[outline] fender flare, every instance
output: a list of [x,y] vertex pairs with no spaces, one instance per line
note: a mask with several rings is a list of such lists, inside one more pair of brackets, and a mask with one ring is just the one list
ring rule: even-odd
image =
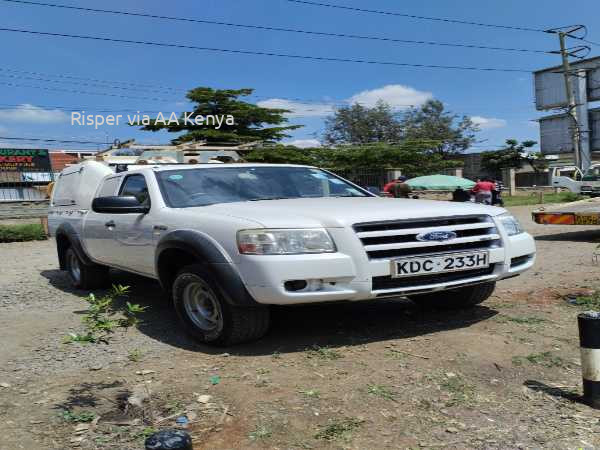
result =
[[238,271],[220,248],[208,237],[198,231],[190,230],[175,230],[161,237],[157,245],[155,255],[155,265],[156,273],[163,289],[170,290],[170,280],[172,280],[172,274],[164,264],[161,267],[160,260],[161,256],[166,250],[177,249],[192,255],[197,262],[206,266],[213,273],[220,288],[227,302],[234,306],[251,307],[259,305],[248,291]]
[[[62,237],[66,237],[69,243],[81,261],[86,265],[91,266],[96,264],[87,256],[82,246],[79,235],[73,226],[69,222],[65,222],[59,225],[54,234],[57,241]],[[64,254],[61,253],[61,248],[57,248],[58,252],[59,262],[61,269],[65,268]]]

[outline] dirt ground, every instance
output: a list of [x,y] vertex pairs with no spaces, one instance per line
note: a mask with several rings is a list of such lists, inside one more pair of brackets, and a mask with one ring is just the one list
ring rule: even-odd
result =
[[57,270],[54,242],[0,244],[0,449],[83,448],[142,449],[144,437],[157,429],[185,424],[197,449],[320,448],[376,449],[381,448],[574,448],[600,446],[600,413],[580,403],[580,374],[576,314],[582,309],[569,303],[564,297],[600,288],[593,256],[600,234],[596,228],[541,226],[530,222],[530,207],[517,207],[512,210],[538,242],[537,265],[525,275],[499,283],[494,296],[483,305],[468,311],[454,312],[424,311],[404,299],[275,309],[271,333],[259,342],[223,349],[202,346],[183,335],[157,284],[122,273],[113,273],[114,282],[132,286],[129,301],[148,307],[139,326],[116,334],[110,344],[64,343],[68,333],[81,331],[86,292],[71,290],[64,273]]

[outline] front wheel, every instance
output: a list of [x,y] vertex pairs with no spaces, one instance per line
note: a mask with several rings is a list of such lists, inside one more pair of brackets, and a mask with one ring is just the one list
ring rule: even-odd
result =
[[232,345],[257,339],[263,336],[268,330],[270,318],[268,307],[262,305],[254,307],[239,307],[231,305],[226,299],[227,292],[219,287],[210,271],[200,264],[187,266],[180,270],[172,286],[174,305],[178,316],[188,333],[201,342],[216,345]]
[[421,295],[409,296],[410,299],[419,305],[430,308],[447,309],[463,309],[473,307],[487,300],[492,294],[495,288],[495,282],[489,282],[465,287]]
[[102,288],[107,286],[109,282],[109,276],[107,267],[95,264],[91,265],[86,265],[79,257],[72,247],[70,247],[66,250],[65,259],[66,269],[72,284],[74,287],[87,290]]

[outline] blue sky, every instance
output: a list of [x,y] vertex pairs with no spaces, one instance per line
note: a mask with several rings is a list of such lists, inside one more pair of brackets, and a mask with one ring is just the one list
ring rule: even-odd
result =
[[[133,138],[146,143],[167,143],[172,134],[143,132],[128,126],[83,127],[70,125],[69,113],[48,106],[81,107],[89,111],[104,110],[118,114],[127,111],[183,111],[185,90],[194,87],[235,88],[250,87],[256,89],[253,100],[266,105],[285,106],[295,111],[290,122],[305,125],[288,140],[305,143],[323,133],[323,118],[335,106],[355,99],[369,105],[379,97],[395,105],[418,104],[429,98],[441,99],[455,113],[470,115],[482,125],[477,149],[494,148],[508,138],[538,140],[538,125],[530,120],[541,116],[533,107],[532,74],[424,69],[336,62],[323,62],[110,43],[0,32],[3,53],[0,68],[0,135],[99,141]],[[124,39],[187,44],[197,46],[329,57],[429,64],[509,68],[535,70],[560,63],[557,55],[509,52],[402,44],[263,31],[101,14],[0,2],[0,26],[57,33],[82,34]],[[424,40],[544,50],[556,50],[559,39],[548,34],[479,27],[353,12],[298,4],[282,0],[138,1],[106,0],[102,2],[57,0],[57,3],[249,24],[416,40]],[[600,8],[598,0],[582,0],[572,9],[557,0],[484,2],[471,0],[412,2],[388,0],[326,0],[341,5],[482,22],[540,28],[582,23],[589,26],[589,40],[600,42]],[[95,148],[91,145],[43,144],[42,148]],[[589,56],[600,55],[598,45]],[[98,82],[66,77],[104,80]],[[81,93],[57,91],[52,89],[77,91]]]

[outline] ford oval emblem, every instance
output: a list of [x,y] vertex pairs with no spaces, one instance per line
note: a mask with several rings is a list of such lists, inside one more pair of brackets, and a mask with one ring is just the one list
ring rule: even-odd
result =
[[432,231],[434,232],[422,233],[416,236],[416,240],[425,242],[428,241],[437,241],[439,242],[451,240],[457,238],[457,233],[450,231]]

